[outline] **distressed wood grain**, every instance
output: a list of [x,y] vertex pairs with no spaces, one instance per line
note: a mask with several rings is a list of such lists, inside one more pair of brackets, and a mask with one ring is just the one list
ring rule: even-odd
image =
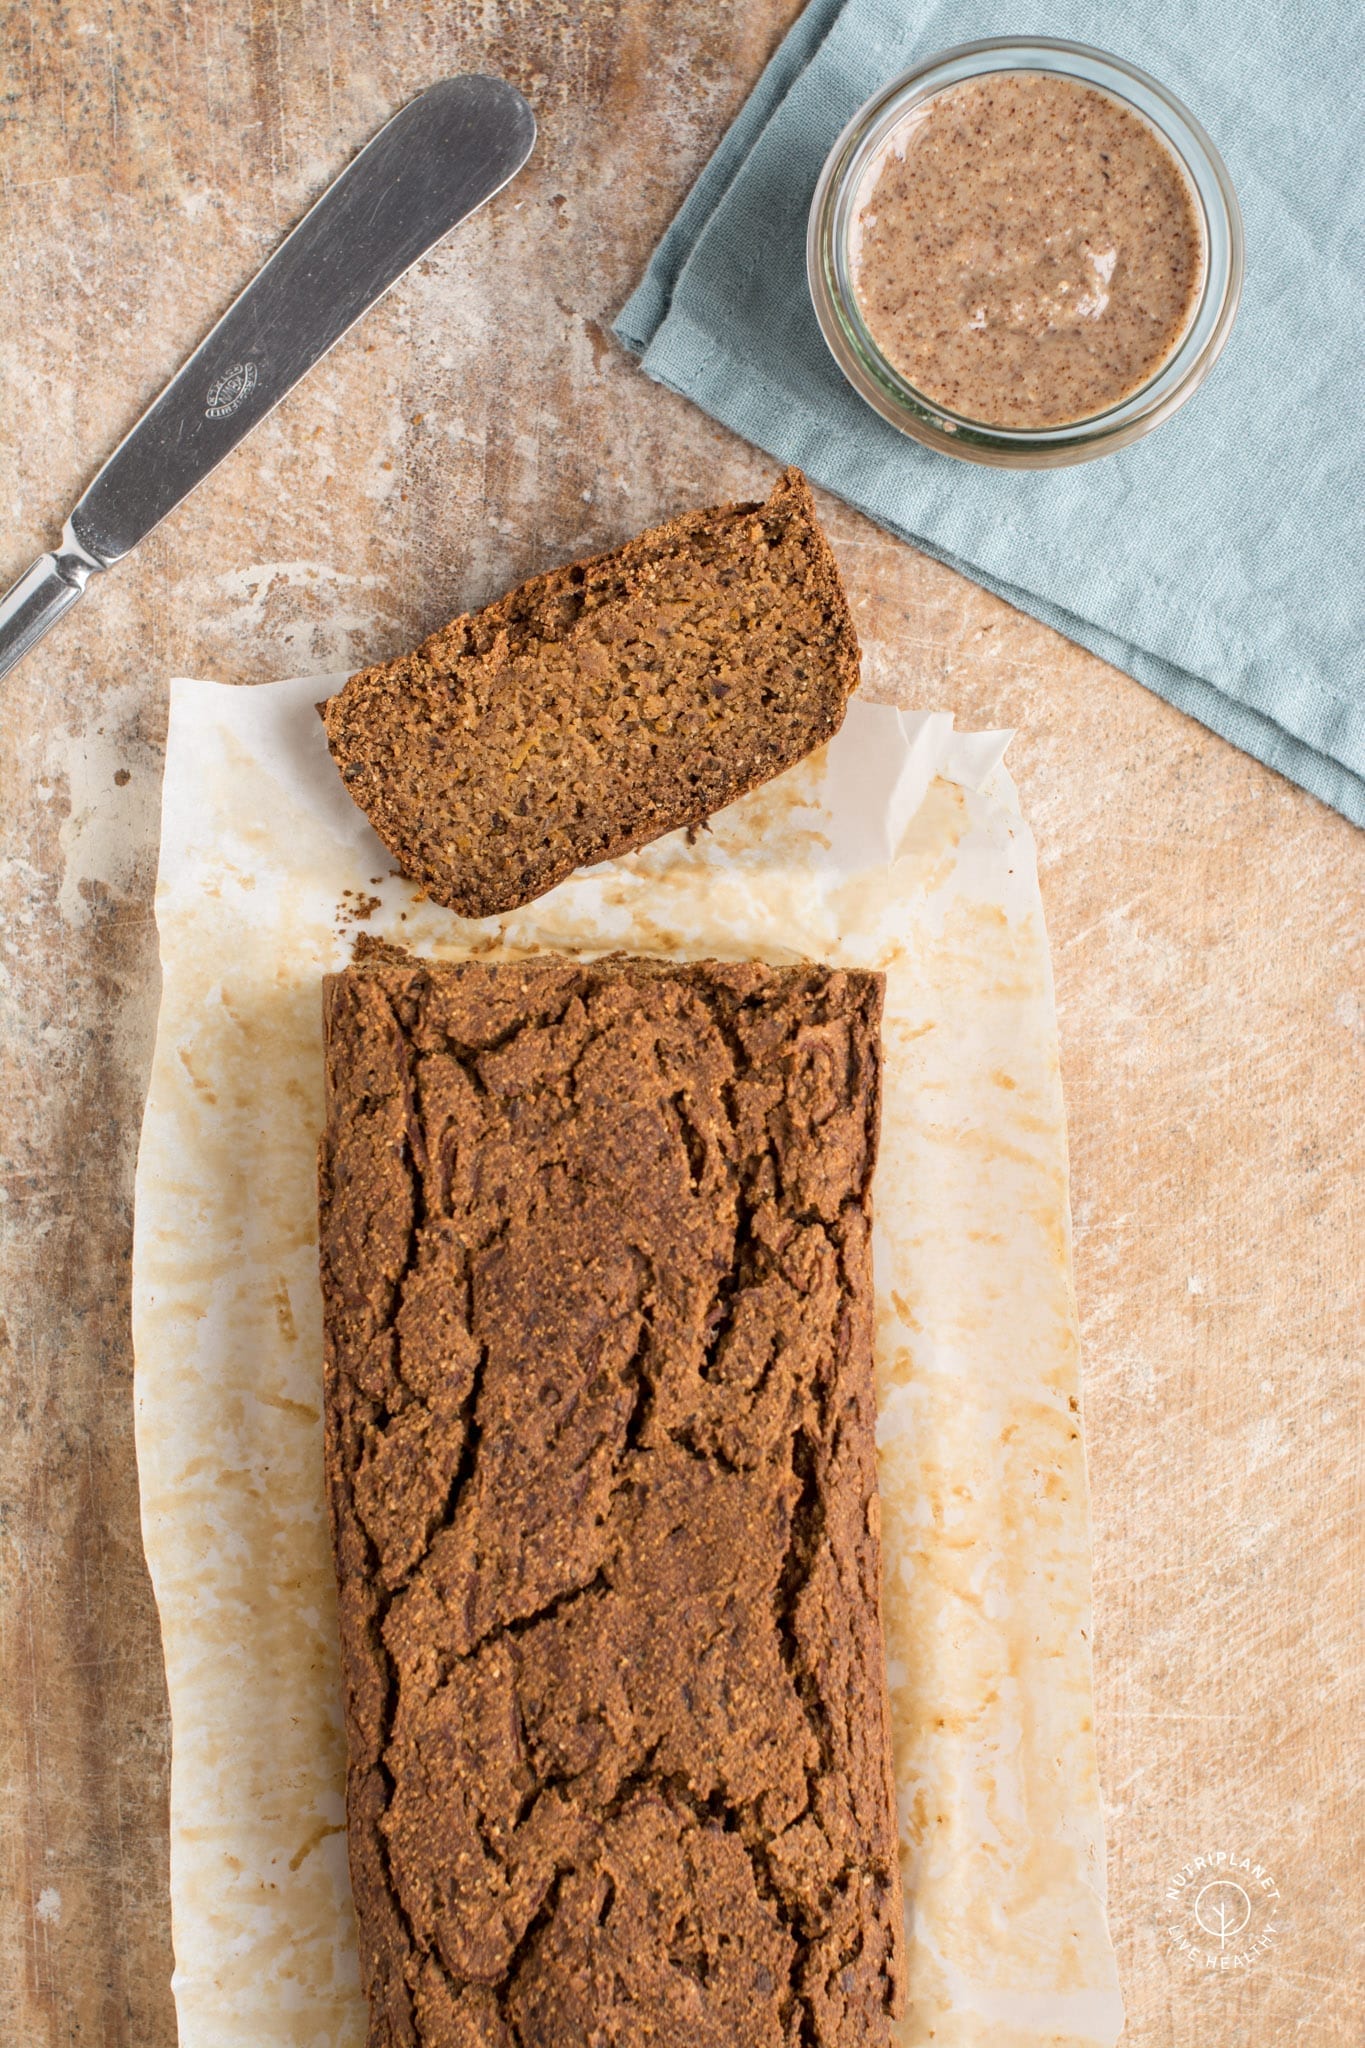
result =
[[[415,89],[453,69],[500,70],[531,95],[543,128],[537,156],[512,191],[420,267],[147,545],[111,575],[3,687],[0,1033],[4,1128],[0,1501],[0,2038],[30,2048],[169,2048],[175,2039],[166,1904],[166,1732],[156,1621],[141,1555],[132,1436],[127,1294],[132,1165],[158,987],[151,905],[166,676],[179,671],[249,681],[380,658],[535,569],[706,499],[763,487],[772,465],[637,373],[606,332],[646,256],[795,10],[791,1],[531,0],[274,0],[30,2],[0,16],[0,249],[6,300],[0,359],[0,578],[25,567],[119,435],[352,149]],[[1136,2048],[1284,2043],[1340,2048],[1359,2039],[1361,1637],[1362,839],[1341,820],[1080,651],[835,505],[827,508],[875,674],[970,725],[1017,725],[1011,760],[1041,848],[1065,1050],[1096,1543],[1098,1725],[1109,1812],[1112,1920]],[[1284,1904],[1275,1946],[1249,1974],[1200,1975],[1169,1942],[1166,1876],[1198,1852],[1225,1845],[1273,1868]]]

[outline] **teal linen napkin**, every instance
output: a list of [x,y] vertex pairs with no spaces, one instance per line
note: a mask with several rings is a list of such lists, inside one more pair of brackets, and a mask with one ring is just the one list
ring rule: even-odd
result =
[[[1145,9],[1079,0],[1028,17],[975,0],[813,0],[792,29],[660,245],[615,329],[650,374],[899,534],[1089,648],[1360,824],[1365,824],[1365,388],[1365,195],[1354,83],[1360,26],[1346,0],[1149,0]],[[844,123],[878,86],[941,48],[980,37],[1022,32],[1063,37],[1105,47],[1151,71],[1189,104],[1224,154],[1245,215],[1248,275],[1234,335],[1203,389],[1145,441],[1086,466],[1050,472],[993,472],[934,454],[898,434],[851,391],[828,353],[809,303],[804,270],[805,221],[820,166]]]

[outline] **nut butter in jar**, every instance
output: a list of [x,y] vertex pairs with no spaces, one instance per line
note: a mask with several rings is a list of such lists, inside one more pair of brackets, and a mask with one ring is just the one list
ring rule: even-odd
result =
[[1240,214],[1226,169],[1203,128],[1159,83],[1120,60],[1079,44],[999,38],[942,53],[876,94],[849,124],[826,162],[809,217],[808,268],[812,297],[828,345],[853,387],[894,425],[942,453],[1003,467],[1052,467],[1091,459],[1148,433],[1199,386],[1227,339],[1236,311],[1244,260]]

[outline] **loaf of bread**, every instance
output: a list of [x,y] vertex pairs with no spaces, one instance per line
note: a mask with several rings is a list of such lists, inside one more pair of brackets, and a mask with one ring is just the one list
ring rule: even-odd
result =
[[858,647],[837,565],[818,524],[805,478],[789,469],[764,504],[733,504],[686,515],[602,556],[536,577],[493,605],[454,620],[406,657],[357,673],[323,709],[329,747],[348,789],[403,872],[439,902],[470,918],[507,911],[540,895],[581,865],[616,855],[682,825],[693,825],[810,752],[837,731],[858,675]]
[[438,965],[379,955],[329,979],[325,999],[328,1104],[320,1167],[327,1473],[336,1550],[349,1755],[349,1850],[375,2048],[884,2048],[901,1993],[901,1910],[880,1615],[869,1229],[879,1098],[881,977],[815,968],[554,959]]

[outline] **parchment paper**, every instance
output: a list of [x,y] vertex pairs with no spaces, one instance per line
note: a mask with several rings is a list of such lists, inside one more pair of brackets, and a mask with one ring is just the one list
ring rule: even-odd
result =
[[319,977],[348,958],[358,927],[429,952],[571,950],[824,960],[886,971],[885,1096],[875,1242],[886,1618],[911,1982],[902,2048],[1018,2048],[1114,2042],[1122,2016],[1105,1916],[1103,1843],[1091,1717],[1089,1535],[1054,1004],[1033,847],[1001,760],[1007,735],[955,736],[945,715],[915,716],[856,700],[831,747],[723,813],[690,844],[685,833],[577,876],[512,917],[468,925],[417,897],[342,791],[312,706],[340,681],[324,677],[246,689],[180,680],[172,688],[157,908],[165,986],[138,1167],[134,1273],[137,1433],[146,1550],[160,1608],[173,1726],[170,1877],[182,2048],[359,2048],[365,2033],[344,1849],[344,1745],[322,1470],[314,1161],[323,1108]]

